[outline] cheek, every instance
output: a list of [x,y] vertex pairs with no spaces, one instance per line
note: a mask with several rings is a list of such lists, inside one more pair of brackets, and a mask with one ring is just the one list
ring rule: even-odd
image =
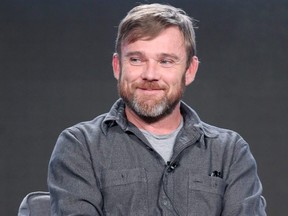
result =
[[122,71],[120,75],[119,83],[121,86],[123,88],[127,90],[131,89],[130,90],[130,92],[133,87],[133,83],[135,83],[135,80],[131,74],[128,74]]
[[122,86],[123,86],[127,89],[131,89],[131,90],[135,88],[135,85],[139,84],[141,81],[139,77],[140,76],[135,76],[135,74],[133,73],[123,73],[120,78],[120,82]]
[[180,77],[175,78],[170,81],[168,85],[169,87],[168,94],[175,94],[175,93],[180,91],[184,89],[183,88],[185,87],[185,76],[181,76],[183,77],[178,78]]
[[176,76],[178,77],[171,77],[173,78],[169,79],[169,82],[168,82],[170,86],[170,87],[177,88],[178,88],[183,85],[183,81],[185,85],[185,76],[180,76],[182,77]]

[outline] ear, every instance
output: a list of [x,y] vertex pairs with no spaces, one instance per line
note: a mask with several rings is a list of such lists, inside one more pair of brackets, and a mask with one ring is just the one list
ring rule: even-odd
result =
[[119,80],[120,74],[120,61],[118,53],[114,53],[112,59],[112,64],[114,76],[117,80]]
[[193,56],[191,61],[190,65],[186,71],[185,76],[186,80],[185,78],[185,85],[187,86],[193,82],[194,80],[198,69],[199,61],[197,56]]

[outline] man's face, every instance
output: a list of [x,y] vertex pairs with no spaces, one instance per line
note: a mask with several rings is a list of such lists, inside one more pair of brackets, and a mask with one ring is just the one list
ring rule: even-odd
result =
[[[169,27],[163,31],[155,38],[147,40],[144,38],[131,43],[123,43],[121,49],[121,60],[117,54],[113,56],[113,64],[114,74],[118,81],[118,89],[120,95],[130,109],[132,109],[139,117],[150,119],[162,117],[172,112],[182,97],[185,86],[189,84],[193,81],[197,68],[194,64],[193,71],[190,66],[187,70],[187,58],[183,36],[177,27]],[[197,58],[195,57],[191,64],[196,63]]]

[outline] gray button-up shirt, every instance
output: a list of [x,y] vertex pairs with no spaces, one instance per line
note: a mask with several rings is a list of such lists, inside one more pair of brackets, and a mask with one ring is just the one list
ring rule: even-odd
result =
[[126,119],[124,110],[125,106],[120,98],[113,106],[109,113],[97,117],[91,121],[78,124],[63,131],[59,137],[49,163],[48,183],[52,204],[52,215],[74,215],[142,216],[173,215],[214,216],[265,216],[265,199],[261,196],[262,188],[258,175],[255,161],[245,140],[236,133],[232,131],[215,127],[202,122],[194,111],[181,101],[181,110],[184,120],[184,125],[177,137],[170,164],[166,164],[162,158],[152,147],[140,131]]

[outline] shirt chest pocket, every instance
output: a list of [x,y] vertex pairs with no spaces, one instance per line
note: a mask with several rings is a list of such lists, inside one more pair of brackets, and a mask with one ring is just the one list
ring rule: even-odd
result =
[[[203,175],[196,175],[190,172],[189,177],[189,193],[188,198],[188,215],[192,215],[203,216],[209,215],[214,216],[221,215],[222,207],[222,202],[226,184],[222,178]],[[193,214],[189,214],[189,212],[193,212]]]
[[136,168],[134,169],[112,170],[106,170],[102,172],[101,185],[103,195],[104,207],[104,212],[108,215],[148,215],[148,202],[147,198],[148,192],[147,177],[145,169],[141,168]]

